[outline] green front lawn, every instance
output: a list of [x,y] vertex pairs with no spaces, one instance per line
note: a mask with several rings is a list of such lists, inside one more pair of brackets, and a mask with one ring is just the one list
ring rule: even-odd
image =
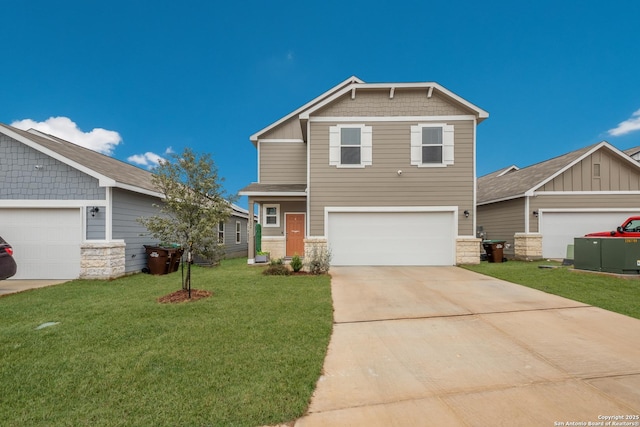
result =
[[[623,278],[607,275],[576,271],[571,267],[563,267],[558,263],[546,261],[528,262],[510,261],[505,263],[493,263],[483,262],[478,265],[465,265],[464,268],[480,273],[554,294],[640,319],[640,280],[633,278]],[[542,268],[538,266],[553,266],[558,268]]]
[[[224,261],[220,267],[209,269],[195,267],[192,273],[192,288],[213,291],[213,297],[181,304],[159,304],[156,299],[181,288],[180,272],[165,276],[135,275],[112,281],[77,281],[0,298],[0,424],[5,426],[255,426],[289,421],[304,414],[321,370],[332,327],[332,310],[329,276],[263,276],[261,267],[246,266],[246,259]],[[48,321],[60,324],[40,329],[35,329]]]

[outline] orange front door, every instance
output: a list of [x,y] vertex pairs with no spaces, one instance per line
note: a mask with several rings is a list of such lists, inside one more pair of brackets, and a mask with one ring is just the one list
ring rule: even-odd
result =
[[304,256],[304,246],[305,224],[305,214],[295,214],[285,213],[286,231],[286,256],[288,257],[296,255]]

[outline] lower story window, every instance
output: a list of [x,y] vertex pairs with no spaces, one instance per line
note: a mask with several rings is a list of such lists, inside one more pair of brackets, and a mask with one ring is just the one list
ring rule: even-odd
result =
[[275,204],[270,204],[268,205],[264,205],[263,210],[263,215],[264,227],[280,227],[279,214],[279,205]]
[[218,227],[218,243],[223,244],[224,242],[224,230],[225,226],[224,222],[219,222]]

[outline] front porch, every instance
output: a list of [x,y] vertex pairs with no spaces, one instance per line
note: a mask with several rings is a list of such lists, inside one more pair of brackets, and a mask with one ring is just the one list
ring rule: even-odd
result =
[[[240,195],[248,196],[248,207],[250,213],[255,213],[257,208],[258,222],[261,226],[261,244],[259,248],[260,252],[269,252],[271,259],[287,258],[296,255],[303,257],[305,253],[305,242],[307,235],[307,197],[305,184],[263,184],[253,183],[239,192]],[[256,248],[256,236],[254,223],[249,222],[248,227],[248,264],[255,264]]]

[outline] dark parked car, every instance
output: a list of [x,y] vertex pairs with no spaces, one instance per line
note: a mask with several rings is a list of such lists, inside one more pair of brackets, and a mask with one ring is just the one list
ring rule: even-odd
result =
[[13,257],[13,248],[0,236],[0,281],[11,277],[15,275],[17,270],[17,266],[15,261]]

